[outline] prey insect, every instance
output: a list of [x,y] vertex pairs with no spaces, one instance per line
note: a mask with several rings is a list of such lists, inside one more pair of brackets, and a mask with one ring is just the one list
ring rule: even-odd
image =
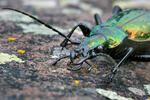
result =
[[[86,63],[90,66],[92,66],[86,61],[88,60],[101,55],[104,56],[111,58],[111,57],[115,58],[119,58],[121,59],[118,63],[112,70],[111,74],[108,78],[108,82],[111,82],[120,66],[124,62],[129,58],[140,59],[149,59],[150,57],[150,21],[149,16],[150,18],[150,12],[149,10],[139,9],[132,9],[123,11],[119,6],[115,6],[113,9],[113,16],[108,19],[105,23],[102,23],[100,16],[97,14],[94,15],[96,25],[91,29],[86,25],[82,23],[80,23],[73,27],[71,31],[70,31],[68,35],[65,35],[53,27],[34,17],[33,16],[21,11],[15,9],[9,8],[0,8],[3,9],[16,11],[18,12],[28,16],[34,19],[40,23],[51,29],[56,32],[60,35],[65,38],[63,42],[59,45],[62,47],[66,47],[70,41],[71,45],[77,45],[77,47],[73,48],[71,51],[69,56],[65,56],[60,58],[53,63],[54,66],[59,60],[66,58],[70,58],[70,67],[68,67],[68,69],[73,71],[80,70],[84,61]],[[70,39],[72,35],[78,26],[80,28],[82,32],[85,37],[81,42],[74,41]],[[77,66],[75,65],[80,65],[80,67],[74,68],[71,66]],[[91,67],[89,67],[89,72],[91,69]],[[79,59],[77,62],[74,60]]]

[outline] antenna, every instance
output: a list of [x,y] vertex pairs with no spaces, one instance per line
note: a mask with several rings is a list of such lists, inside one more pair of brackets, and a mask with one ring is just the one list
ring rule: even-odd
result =
[[51,29],[56,32],[60,35],[65,38],[69,41],[72,42],[69,38],[59,31],[50,25],[49,25],[42,21],[33,16],[22,11],[16,10],[18,9],[8,8],[0,8],[0,9],[5,10],[10,10],[18,12],[28,16],[33,19],[42,24],[48,28]]

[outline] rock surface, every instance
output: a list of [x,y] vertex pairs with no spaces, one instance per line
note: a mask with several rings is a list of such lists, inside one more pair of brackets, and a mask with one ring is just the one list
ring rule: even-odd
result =
[[[70,46],[65,49],[61,51],[60,44],[64,39],[56,33],[48,29],[37,22],[21,14],[16,13],[11,11],[0,11],[0,54],[6,53],[9,57],[5,57],[6,61],[3,61],[6,63],[0,63],[0,100],[113,100],[119,97],[125,100],[146,100],[150,95],[149,87],[150,81],[150,62],[143,62],[129,61],[121,66],[121,68],[118,72],[113,82],[108,85],[102,82],[106,78],[107,72],[110,72],[112,67],[114,64],[111,60],[104,57],[99,57],[90,61],[94,67],[90,73],[87,73],[88,65],[84,64],[83,68],[80,71],[74,72],[67,70],[67,64],[69,60],[65,59],[61,61],[55,66],[51,66],[51,63],[56,60],[59,56],[69,55],[70,51],[73,47]],[[70,0],[0,0],[0,7],[9,7],[18,9],[32,14],[47,23],[56,27],[60,31],[66,34],[71,30],[73,26],[82,21],[89,25],[91,27],[95,25],[93,13],[98,12],[102,17],[104,23],[112,14],[112,2],[109,0],[75,0],[71,3]],[[78,41],[80,41],[83,37],[80,30],[77,30],[71,39]],[[16,60],[11,60],[10,62],[10,55],[15,55],[16,59],[19,59],[20,63]],[[3,57],[6,55],[0,55],[0,62],[4,60]],[[10,41],[9,42],[8,38],[15,38]],[[24,52],[16,52],[19,50],[26,51]]]

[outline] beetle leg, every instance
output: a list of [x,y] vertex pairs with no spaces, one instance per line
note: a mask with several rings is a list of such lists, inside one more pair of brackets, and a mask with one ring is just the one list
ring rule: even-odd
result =
[[82,64],[80,64],[80,66],[76,68],[74,68],[71,66],[70,66],[66,69],[73,71],[77,71],[81,69],[82,68]]
[[122,9],[118,6],[114,6],[113,11],[113,13],[114,15],[122,11]]
[[[69,33],[67,36],[69,39],[73,33],[74,33],[75,29],[79,27],[81,30],[84,36],[89,36],[91,29],[87,27],[89,26],[82,24],[84,23],[80,23],[75,26],[73,28]],[[65,47],[67,44],[68,40],[67,39],[63,39],[65,40],[60,44],[60,46]],[[72,44],[73,44],[73,43],[72,42]]]
[[127,58],[133,53],[134,49],[130,47],[128,50],[127,54],[121,59],[121,60],[115,67],[112,71],[112,73],[110,77],[108,77],[108,81],[106,82],[112,82],[112,80],[114,77],[118,69],[123,62],[126,61]]
[[94,16],[96,24],[97,25],[103,24],[102,23],[101,18],[100,18],[99,14],[96,13]]
[[66,58],[70,57],[70,55],[68,56],[64,56],[59,58],[50,65],[55,66],[57,63],[59,61]]

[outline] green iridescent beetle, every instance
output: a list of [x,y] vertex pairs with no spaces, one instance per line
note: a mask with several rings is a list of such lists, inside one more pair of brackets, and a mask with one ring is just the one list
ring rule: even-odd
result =
[[[129,58],[144,59],[149,59],[150,57],[150,12],[149,10],[139,9],[133,9],[122,11],[122,10],[119,6],[115,6],[113,10],[113,16],[111,17],[103,24],[98,14],[95,14],[96,27],[95,25],[92,29],[88,28],[85,24],[81,23],[77,24],[69,33],[67,36],[63,34],[62,33],[51,26],[34,17],[33,16],[18,10],[10,8],[1,8],[3,9],[16,11],[26,15],[34,19],[40,23],[51,29],[56,32],[60,35],[64,37],[66,39],[59,46],[66,47],[69,41],[72,44],[79,45],[76,47],[71,51],[69,56],[65,56],[60,58],[53,63],[54,66],[59,60],[66,58],[70,58],[70,64],[73,65],[81,65],[80,67],[76,68],[68,67],[69,70],[73,70],[73,71],[81,69],[83,62],[88,63],[86,60],[93,58],[100,55],[107,56],[109,57],[109,55],[114,58],[122,58],[118,64],[116,65],[112,71],[112,73],[109,77],[107,82],[111,82],[117,70],[124,61]],[[70,39],[71,36],[74,32],[77,27],[79,27],[85,37],[82,41],[83,42],[77,42]],[[76,62],[73,61],[77,58],[80,60]],[[91,66],[89,69],[90,70]]]

